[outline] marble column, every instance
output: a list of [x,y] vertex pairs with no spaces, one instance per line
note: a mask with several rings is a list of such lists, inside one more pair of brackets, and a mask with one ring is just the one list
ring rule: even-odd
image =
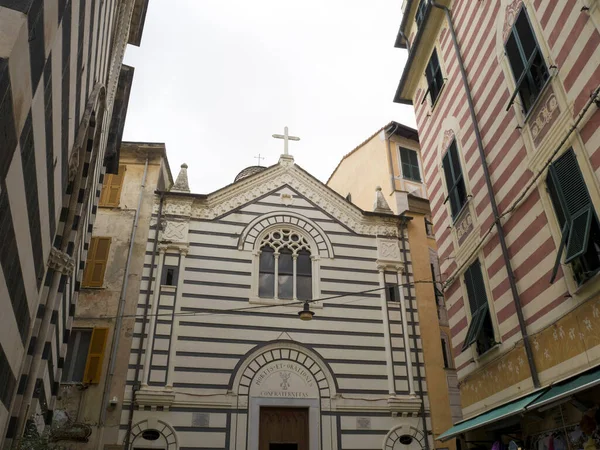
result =
[[383,322],[384,340],[386,359],[386,369],[388,380],[388,390],[390,395],[394,396],[396,395],[393,363],[393,359],[389,321],[389,317],[387,304],[385,280],[385,266],[378,266],[379,276],[380,292],[381,309]]
[[169,349],[167,373],[167,379],[166,384],[168,389],[172,389],[173,385],[174,372],[176,348],[177,339],[179,330],[179,314],[181,311],[181,306],[183,286],[185,276],[185,262],[188,251],[187,247],[186,249],[180,249],[180,256],[179,271],[175,301],[174,313],[171,326],[170,344]]

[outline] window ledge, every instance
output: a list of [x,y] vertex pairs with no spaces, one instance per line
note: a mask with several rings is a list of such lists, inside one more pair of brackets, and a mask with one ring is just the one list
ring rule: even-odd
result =
[[[589,290],[596,290],[598,286],[598,280],[600,280],[600,269],[596,273],[586,280],[580,285],[576,288],[572,295],[581,296],[585,296]],[[565,277],[568,275],[563,267],[563,276]]]
[[[271,306],[275,305],[282,306],[301,308],[304,300],[299,300],[281,299],[271,298],[251,297],[248,303],[253,304]],[[319,309],[323,308],[323,303],[319,301],[308,301],[311,308]]]
[[98,287],[90,286],[81,286],[80,289],[81,291],[88,290],[101,290],[106,289],[106,286],[104,285],[102,286],[96,286]]
[[529,110],[525,115],[523,122],[524,125],[526,125],[531,116],[532,116],[538,105],[552,81],[555,75],[549,74],[549,77],[542,88],[541,88],[539,93],[536,99]]
[[477,354],[477,350],[475,349],[474,348],[475,355],[476,353],[475,360],[476,360],[478,364],[482,364],[486,363],[489,359],[495,356],[499,351],[501,346],[501,342],[495,342],[495,344],[482,354]]
[[160,285],[160,290],[161,292],[170,293],[174,293],[176,290],[176,286],[170,285]]

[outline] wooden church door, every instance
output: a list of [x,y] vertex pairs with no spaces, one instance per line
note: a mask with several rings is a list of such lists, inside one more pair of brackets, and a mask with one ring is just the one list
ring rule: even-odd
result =
[[259,450],[309,450],[309,440],[308,409],[292,408],[261,407],[260,412],[259,445]]

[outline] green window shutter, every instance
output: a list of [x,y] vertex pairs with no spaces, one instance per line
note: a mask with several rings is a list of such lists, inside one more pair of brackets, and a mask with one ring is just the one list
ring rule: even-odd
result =
[[477,259],[467,270],[464,276],[471,313],[471,320],[462,350],[464,350],[477,341],[482,331],[487,314],[489,314],[489,307],[480,263]]
[[575,153],[571,148],[550,166],[547,180],[548,190],[559,221],[562,227],[562,236],[551,278],[551,284],[556,276],[563,251],[565,251],[565,265],[582,256],[587,250],[590,234],[591,222],[595,213],[587,187],[577,161]]
[[466,192],[466,188],[464,182],[456,141],[453,141],[443,158],[443,165],[448,193],[448,199],[450,202],[452,217],[455,218],[462,209],[465,204],[467,199]]
[[488,307],[487,303],[481,307],[472,315],[471,320],[467,334],[464,342],[462,347],[462,351],[466,350],[469,347],[476,342],[480,335],[482,331],[486,316],[488,313],[489,305]]
[[400,147],[400,158],[401,160],[403,177],[415,181],[421,181],[417,152],[413,150]]
[[565,263],[569,263],[586,252],[588,246],[592,216],[593,212],[591,207],[588,208],[580,212],[572,218],[570,230],[566,248]]

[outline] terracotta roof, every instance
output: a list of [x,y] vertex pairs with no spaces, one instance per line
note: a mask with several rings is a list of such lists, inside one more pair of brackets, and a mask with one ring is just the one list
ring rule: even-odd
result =
[[411,139],[419,142],[418,134],[417,130],[407,126],[394,121],[392,121],[387,124],[379,129],[356,147],[344,156],[340,161],[328,179],[326,183],[327,185],[343,161],[350,156],[355,152],[361,148],[383,130],[388,128],[393,125],[397,126],[394,134],[402,136],[408,139]]

